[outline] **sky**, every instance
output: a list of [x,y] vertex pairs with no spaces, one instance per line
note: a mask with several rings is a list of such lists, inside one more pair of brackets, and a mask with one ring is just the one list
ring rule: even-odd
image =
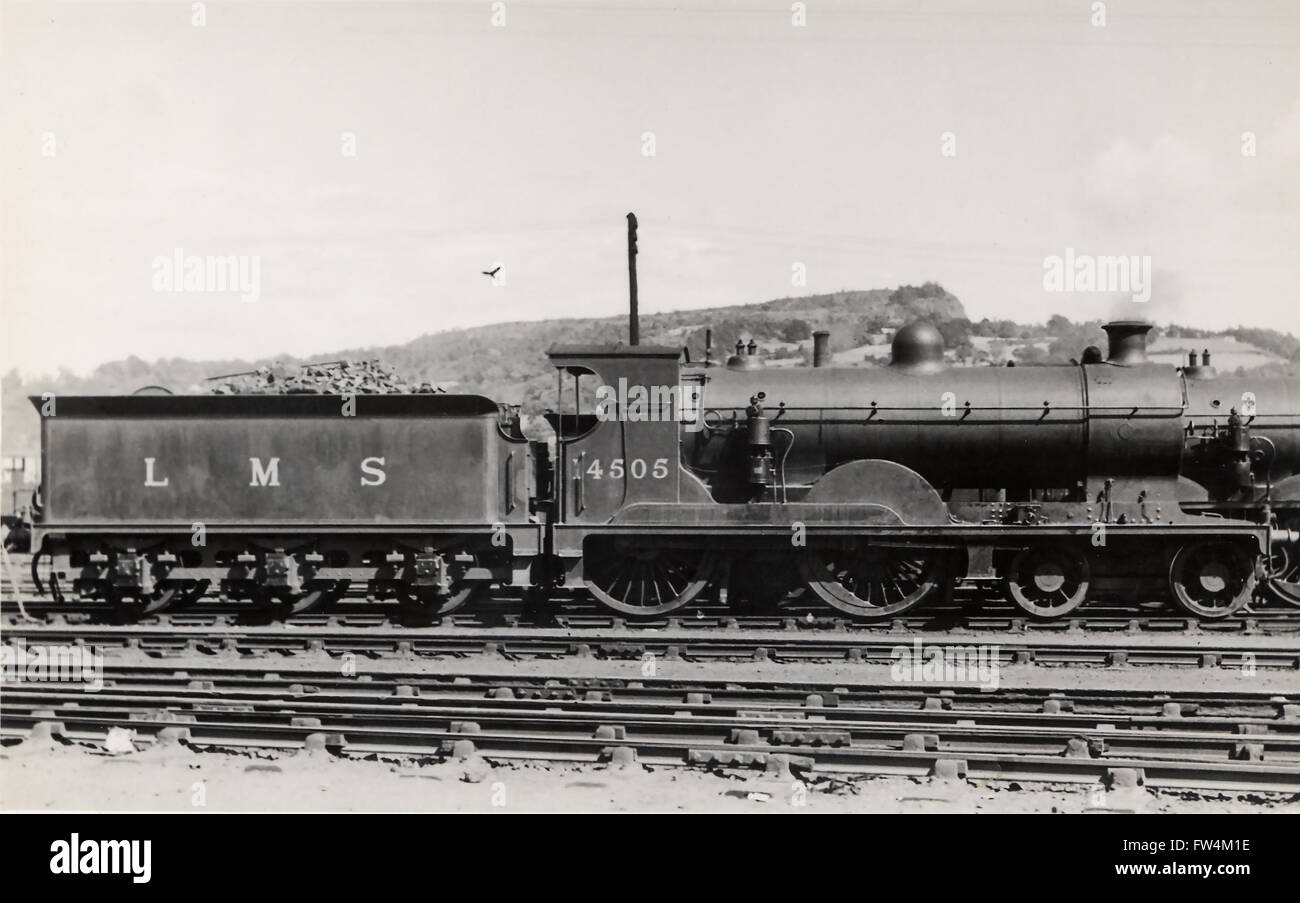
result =
[[[627,301],[625,213],[638,214],[640,306],[649,312],[745,303],[795,295],[939,281],[964,303],[969,316],[1036,321],[1121,316],[1213,328],[1241,324],[1300,331],[1300,5],[1288,2],[821,2],[784,2],[337,2],[0,2],[0,369],[36,375],[127,357],[249,358],[404,342],[426,332],[505,321],[623,314]],[[1052,292],[1044,288],[1044,261],[1071,248],[1075,254],[1151,257],[1151,301],[1140,304],[1117,292]],[[260,289],[251,303],[232,291],[159,291],[159,261],[178,252],[188,256],[257,258]],[[503,285],[480,274],[502,263]]]

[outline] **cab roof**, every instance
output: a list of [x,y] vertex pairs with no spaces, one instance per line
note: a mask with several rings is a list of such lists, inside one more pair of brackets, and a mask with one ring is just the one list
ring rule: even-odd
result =
[[563,361],[577,359],[610,358],[634,358],[681,359],[684,350],[679,346],[643,345],[632,346],[622,343],[614,344],[554,345],[547,352],[549,358]]

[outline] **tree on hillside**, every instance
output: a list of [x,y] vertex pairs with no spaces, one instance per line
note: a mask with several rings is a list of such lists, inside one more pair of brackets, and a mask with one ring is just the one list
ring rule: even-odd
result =
[[958,357],[968,357],[972,354],[974,349],[971,339],[971,322],[965,318],[954,318],[936,322],[935,326],[943,336],[945,348],[956,353]]
[[1046,326],[1047,332],[1055,336],[1063,334],[1071,331],[1074,325],[1067,317],[1059,314],[1054,314],[1049,317]]
[[777,329],[777,336],[781,341],[795,343],[808,339],[811,335],[811,327],[804,319],[795,318],[788,321]]
[[883,328],[891,324],[891,318],[885,315],[877,314],[873,314],[860,318],[851,330],[850,341],[853,346],[858,346],[870,343],[873,336],[878,336]]
[[977,336],[1004,339],[1011,339],[1019,336],[1021,328],[1018,324],[1010,320],[992,320],[985,318],[972,326],[972,334]]
[[944,297],[948,295],[941,285],[933,281],[929,281],[920,286],[908,285],[900,286],[889,295],[889,302],[898,305],[902,305],[919,299],[936,298]]
[[1049,354],[1037,345],[1033,344],[1028,344],[1017,348],[1014,352],[1013,357],[1017,364],[1024,365],[1043,365],[1049,363]]
[[1236,327],[1226,332],[1239,341],[1251,344],[1291,361],[1300,362],[1300,341],[1290,335],[1271,329]]

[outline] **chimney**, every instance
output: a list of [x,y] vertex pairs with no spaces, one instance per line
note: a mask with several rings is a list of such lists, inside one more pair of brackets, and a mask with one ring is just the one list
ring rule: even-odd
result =
[[827,366],[831,363],[829,341],[830,334],[828,330],[817,330],[812,333],[813,344],[812,367],[819,368]]
[[748,355],[753,356],[757,354],[758,347],[756,342],[752,337],[747,346]]
[[1211,361],[1210,357],[1210,353],[1208,349],[1204,349],[1202,353],[1202,366],[1210,366]]
[[1103,326],[1108,336],[1109,344],[1107,358],[1107,363],[1122,366],[1140,366],[1148,363],[1146,352],[1146,336],[1153,325],[1142,321],[1114,321]]

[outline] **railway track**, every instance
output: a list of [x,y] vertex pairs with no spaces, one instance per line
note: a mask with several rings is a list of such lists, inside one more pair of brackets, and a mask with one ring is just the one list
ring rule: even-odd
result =
[[[559,592],[553,607],[541,612],[530,610],[517,593],[501,592],[479,602],[473,610],[437,618],[433,623],[459,626],[541,626],[552,624],[573,627],[639,626],[654,629],[690,624],[706,629],[739,625],[756,629],[847,630],[878,632],[956,630],[1048,633],[1062,631],[1161,633],[1190,632],[1300,635],[1300,607],[1272,603],[1249,607],[1223,620],[1202,620],[1184,615],[1165,600],[1134,602],[1095,600],[1077,616],[1035,621],[1001,597],[997,587],[967,584],[956,589],[951,601],[935,601],[914,615],[871,621],[852,621],[807,598],[793,598],[774,611],[756,613],[705,598],[678,616],[627,620],[599,605],[584,592]],[[24,614],[42,621],[64,619],[70,623],[115,623],[123,620],[106,603],[72,598],[59,603],[37,593],[29,572],[30,555],[12,553],[13,573],[6,578],[0,600],[0,614],[6,626]],[[142,618],[143,623],[228,625],[267,623],[272,617],[248,601],[230,601],[210,593],[199,600]],[[374,623],[403,623],[396,602],[368,600],[363,587],[353,586],[325,612],[293,615],[294,624],[368,626]],[[13,597],[15,581],[22,601],[21,607]]]
[[131,728],[142,742],[182,741],[197,747],[325,748],[347,756],[391,754],[596,761],[635,759],[657,765],[794,767],[796,772],[964,776],[971,779],[1097,783],[1116,780],[1118,773],[1140,774],[1148,787],[1300,792],[1300,697],[1253,694],[1011,691],[917,690],[888,685],[783,685],[760,681],[737,684],[656,680],[525,679],[503,674],[439,679],[414,672],[345,680],[333,672],[298,671],[290,676],[227,668],[176,671],[162,667],[106,668],[104,689],[92,695],[66,685],[15,685],[6,688],[0,733],[10,745],[35,730],[75,741],[100,742],[111,728]]
[[[900,617],[866,623],[829,616],[823,611],[794,608],[774,614],[738,614],[721,607],[704,607],[684,616],[629,620],[582,604],[568,605],[556,612],[531,612],[515,600],[503,599],[465,613],[459,613],[432,620],[431,625],[464,628],[557,626],[572,629],[738,629],[854,632],[864,634],[915,632],[995,631],[1013,634],[1116,633],[1300,636],[1300,610],[1272,608],[1217,621],[1148,613],[1112,612],[1042,622],[1017,615],[1013,610],[966,609],[956,606],[917,617]],[[229,627],[271,625],[276,619],[250,604],[201,602],[183,608],[131,619],[132,625]],[[22,609],[8,600],[0,604],[0,620],[9,630],[29,619],[51,623],[101,625],[126,623],[101,604],[40,599],[24,602]],[[297,615],[290,619],[294,626],[357,628],[404,624],[397,605],[359,601],[337,602],[329,612]]]
[[[20,622],[5,625],[4,641],[11,644],[87,645],[105,649],[134,649],[155,656],[241,654],[358,654],[373,657],[465,656],[486,653],[533,659],[584,657],[702,661],[840,661],[889,664],[898,659],[898,648],[911,649],[923,640],[920,633],[804,631],[731,626],[709,629],[674,624],[661,629],[627,625],[598,627],[438,627],[396,628],[376,623],[363,630],[356,624],[225,626],[212,624],[107,626]],[[1181,634],[1142,636],[1122,634],[1101,643],[1091,634],[1028,636],[943,634],[924,635],[923,650],[962,651],[979,645],[999,665],[1078,666],[1100,667],[1154,665],[1291,670],[1300,669],[1300,646],[1289,638],[1219,635],[1206,642],[1189,644]]]
[[[1173,616],[1160,605],[1097,607],[1085,615],[1045,623],[1018,616],[1016,608],[963,591],[944,610],[864,624],[796,603],[775,614],[740,614],[707,601],[691,613],[652,620],[625,620],[575,596],[555,612],[538,614],[508,595],[424,626],[401,625],[396,606],[349,596],[325,612],[278,621],[247,604],[205,600],[130,623],[111,623],[102,605],[77,601],[25,600],[26,619],[9,598],[0,607],[0,629],[7,644],[89,645],[107,652],[104,688],[90,695],[80,687],[45,684],[5,684],[0,734],[9,746],[37,731],[95,745],[114,727],[130,728],[141,744],[181,741],[199,748],[325,748],[341,755],[482,756],[590,762],[609,760],[696,767],[745,766],[800,773],[963,776],[979,781],[1144,782],[1149,788],[1300,792],[1300,695],[1035,690],[856,685],[522,677],[504,674],[440,676],[409,671],[414,661],[478,657],[474,671],[497,660],[570,660],[893,664],[897,649],[919,640],[948,654],[984,644],[993,663],[1063,669],[1162,665],[1202,669],[1257,668],[1274,673],[1300,670],[1300,610],[1272,607],[1216,622]],[[323,656],[385,660],[384,672],[346,679]]]

